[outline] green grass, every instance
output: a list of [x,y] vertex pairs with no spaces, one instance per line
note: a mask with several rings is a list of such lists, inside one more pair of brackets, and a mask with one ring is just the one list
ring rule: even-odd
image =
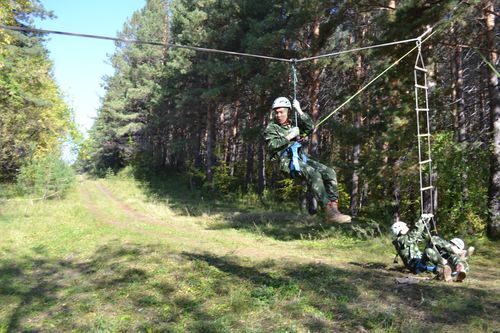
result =
[[[183,197],[180,190],[153,195],[142,183],[118,177],[105,180],[82,180],[66,199],[30,203],[22,200],[3,202],[0,207],[0,332],[20,331],[177,332],[418,332],[437,331],[492,332],[500,328],[497,317],[499,293],[497,280],[499,259],[498,243],[476,240],[477,253],[471,262],[472,272],[463,284],[447,284],[436,281],[425,281],[416,285],[404,286],[395,284],[394,277],[403,275],[392,262],[393,256],[390,240],[384,236],[363,241],[353,230],[320,224],[320,219],[260,210],[257,204],[241,211],[238,203],[207,209],[209,201],[197,206],[196,200]],[[189,210],[197,210],[196,216],[188,216]]]

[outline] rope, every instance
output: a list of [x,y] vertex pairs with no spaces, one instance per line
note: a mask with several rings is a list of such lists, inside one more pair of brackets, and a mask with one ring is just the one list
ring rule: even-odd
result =
[[0,28],[9,30],[42,33],[55,34],[88,38],[108,40],[116,41],[120,42],[137,44],[161,46],[168,48],[175,48],[188,49],[197,51],[217,53],[227,54],[235,56],[242,56],[251,57],[284,62],[291,62],[290,59],[281,58],[245,53],[229,51],[207,48],[166,43],[148,41],[134,40],[114,37],[68,32],[49,30],[31,28],[0,25]]
[[[297,98],[297,79],[296,60],[294,59],[292,59],[292,65],[293,85],[293,100],[296,100]],[[295,111],[295,126],[298,127],[298,120],[297,111]]]
[[381,44],[371,46],[363,47],[347,50],[330,53],[316,56],[312,57],[304,58],[297,60],[297,62],[301,62],[306,61],[313,60],[321,58],[334,56],[337,55],[369,49],[383,47],[393,45],[402,44],[411,42],[415,42],[418,38],[412,38],[414,39],[409,39],[405,40],[392,42]]
[[[432,240],[432,236],[427,223],[428,223],[428,220],[424,221],[423,221],[425,229],[427,232],[429,238],[429,242],[441,260],[443,261],[444,259],[441,255],[441,254],[436,247],[433,241]],[[435,231],[437,232],[434,221],[434,215],[429,219],[431,219],[433,224],[434,224]],[[423,219],[423,216],[422,217]],[[441,263],[442,265],[442,262]]]
[[402,60],[414,51],[414,50],[418,48],[416,46],[413,48],[401,57],[394,62],[378,75],[354,94],[352,95],[345,101],[339,106],[335,109],[329,114],[316,124],[315,129],[317,128],[337,112],[343,107],[365,90],[387,72],[392,68],[395,66]]
[[[423,34],[416,38],[412,39],[413,41],[417,41],[417,45],[410,50],[394,62],[378,75],[368,83],[351,96],[339,106],[330,113],[319,122],[315,125],[315,130],[328,119],[362,92],[381,77],[383,75],[405,58],[419,47],[419,44],[423,43],[432,37],[436,33],[444,28],[442,25],[439,29],[433,30],[436,27],[441,25],[445,21],[450,22],[449,17],[450,19],[452,13],[458,9],[458,7],[465,2],[461,1],[453,8],[447,16],[439,21],[431,27],[426,30]],[[423,39],[421,38],[426,37]]]
[[495,74],[498,77],[500,77],[500,74],[492,63],[488,61],[484,55],[476,48],[472,47],[472,48],[482,59],[491,69]]

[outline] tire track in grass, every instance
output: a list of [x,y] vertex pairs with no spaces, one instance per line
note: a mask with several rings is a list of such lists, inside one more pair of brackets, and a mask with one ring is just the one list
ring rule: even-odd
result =
[[[209,252],[215,255],[243,257],[254,260],[277,260],[286,262],[334,264],[337,266],[346,264],[317,253],[311,250],[306,251],[293,245],[279,241],[272,241],[265,239],[255,239],[234,230],[226,232],[219,230],[208,230],[196,224],[201,218],[189,217],[181,217],[173,215],[166,220],[139,212],[126,203],[119,199],[102,183],[86,181],[80,185],[87,193],[86,204],[90,212],[100,220],[111,224],[117,227],[152,236],[178,246],[183,251]],[[108,215],[97,208],[95,201],[100,199],[92,200],[89,190],[83,187],[92,186],[100,192],[103,198],[115,207],[126,216],[126,220],[122,219],[110,219]],[[147,229],[151,227],[155,230]]]
[[[409,275],[403,272],[388,268],[389,266],[381,263],[381,267],[375,270],[366,268],[366,263],[360,262],[355,264],[349,256],[349,251],[335,251],[328,255],[313,249],[304,249],[288,242],[276,241],[263,238],[259,239],[253,238],[238,231],[207,230],[198,224],[202,218],[170,215],[166,221],[154,216],[143,214],[118,198],[103,184],[95,183],[95,187],[110,201],[132,219],[136,219],[147,226],[153,226],[161,229],[157,231],[147,230],[137,226],[130,222],[125,222],[125,227],[132,228],[138,232],[154,236],[171,243],[180,245],[182,251],[206,252],[221,256],[245,257],[249,259],[260,261],[270,260],[281,261],[283,265],[292,264],[324,264],[339,268],[348,268],[352,271],[361,271],[374,278],[374,274],[380,277],[393,278]],[[490,288],[483,279],[490,280],[483,274],[475,273],[468,283],[480,284],[486,289]],[[493,290],[497,290],[498,283],[496,280],[493,284]],[[231,243],[232,247],[226,244]],[[123,223],[119,227],[124,227]]]

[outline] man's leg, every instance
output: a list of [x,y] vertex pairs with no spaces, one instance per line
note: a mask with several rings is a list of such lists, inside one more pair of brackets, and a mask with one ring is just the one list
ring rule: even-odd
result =
[[424,261],[429,262],[430,262],[434,265],[441,265],[443,264],[441,256],[432,248],[429,247],[425,249],[424,254]]
[[313,192],[321,192],[318,200],[325,209],[326,217],[327,221],[337,223],[351,223],[351,217],[340,213],[338,209],[338,192],[336,176],[335,172],[331,169],[320,163],[313,160],[309,159],[306,164],[302,163],[301,166],[301,170],[304,169],[306,173],[310,174],[313,180],[310,184]]
[[333,168],[327,166],[319,162],[309,159],[308,164],[320,173],[324,184],[325,190],[327,194],[330,201],[335,201],[339,200],[338,185],[336,174]]
[[438,236],[432,236],[432,243],[439,248],[446,249],[448,254],[447,257],[448,264],[452,269],[454,275],[456,275],[456,281],[461,282],[466,278],[466,274],[469,270],[469,266],[466,260],[464,260],[461,256],[454,253],[450,250],[450,243],[446,240]]
[[452,275],[452,270],[449,264],[444,264],[443,259],[438,252],[433,249],[429,247],[425,249],[422,261],[427,264],[432,263],[436,268],[434,272],[437,273],[439,278],[444,280],[448,282],[452,280],[451,273]]
[[306,180],[312,191],[314,196],[320,205],[321,207],[325,207],[330,201],[328,193],[326,191],[320,172],[319,172],[309,164],[305,164],[301,161],[299,161],[300,168],[299,177],[300,177]]

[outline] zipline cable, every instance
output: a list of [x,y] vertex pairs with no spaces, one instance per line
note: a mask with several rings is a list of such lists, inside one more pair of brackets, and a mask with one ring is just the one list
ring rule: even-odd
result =
[[291,59],[280,58],[267,56],[254,54],[236,52],[207,48],[175,44],[147,41],[135,40],[113,37],[87,34],[48,30],[31,28],[0,25],[0,28],[9,30],[42,33],[63,35],[70,36],[89,38],[107,40],[137,44],[160,46],[168,48],[175,48],[188,49],[197,51],[217,53],[227,54],[229,55],[251,57],[284,62],[291,62]]
[[1,29],[30,32],[49,34],[55,34],[68,36],[90,38],[95,39],[108,40],[126,43],[160,46],[168,48],[178,48],[187,49],[204,52],[209,52],[226,54],[236,56],[251,57],[284,62],[295,62],[295,63],[307,61],[325,57],[329,57],[342,54],[364,50],[388,46],[402,44],[418,40],[416,38],[404,40],[369,46],[347,50],[312,57],[299,59],[290,59],[275,57],[253,54],[230,51],[207,48],[184,45],[149,41],[136,40],[98,35],[78,33],[32,28],[0,25]]

